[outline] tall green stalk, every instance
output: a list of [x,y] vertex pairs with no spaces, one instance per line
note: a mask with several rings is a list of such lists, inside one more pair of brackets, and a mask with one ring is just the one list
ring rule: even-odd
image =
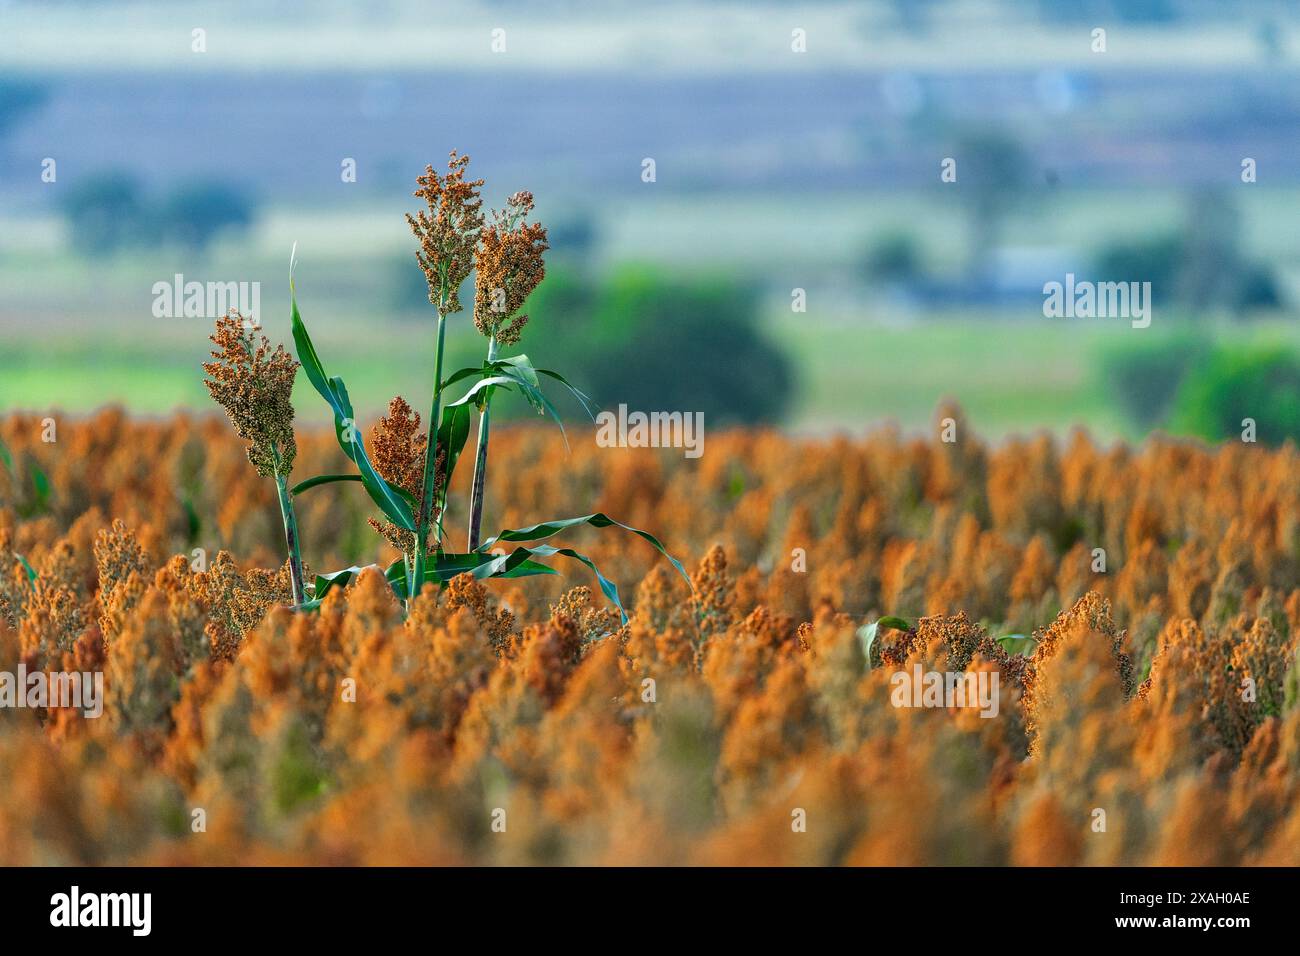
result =
[[[412,604],[422,588],[425,573],[427,542],[433,509],[436,480],[436,466],[438,446],[438,431],[441,415],[441,400],[445,335],[445,316],[440,305],[438,312],[434,386],[428,430],[421,502],[417,513],[416,546],[414,560],[412,564],[412,578],[408,586],[408,609]],[[434,544],[436,550],[441,544],[442,522],[440,509]]]
[[[474,474],[471,497],[468,539],[468,551],[475,551],[480,545],[490,425],[490,408],[492,389],[488,387],[485,391],[479,423]],[[487,361],[489,365],[496,360],[497,350],[497,340],[494,336],[489,338]]]
[[292,591],[294,605],[299,606],[305,603],[305,593],[298,527],[292,497],[287,487],[287,481],[285,476],[277,472],[275,479],[279,498],[279,502],[284,526],[289,560]]

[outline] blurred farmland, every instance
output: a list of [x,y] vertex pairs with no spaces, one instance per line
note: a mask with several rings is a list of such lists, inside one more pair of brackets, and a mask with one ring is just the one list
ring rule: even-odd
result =
[[[394,391],[425,388],[429,332],[403,218],[415,174],[454,147],[470,153],[493,202],[528,187],[556,238],[553,269],[597,282],[630,266],[653,268],[665,281],[727,283],[751,296],[759,334],[789,358],[792,383],[776,420],[799,430],[857,429],[886,418],[919,428],[943,395],[958,397],[978,428],[991,434],[1084,424],[1103,436],[1137,437],[1153,424],[1119,399],[1109,369],[1127,347],[1181,349],[1191,331],[1202,344],[1296,343],[1297,263],[1290,229],[1300,210],[1300,171],[1290,163],[1300,111],[1296,21],[1285,4],[1166,3],[1111,6],[1010,3],[677,5],[671,18],[616,3],[594,15],[568,5],[464,4],[434,25],[412,4],[322,5],[308,24],[276,5],[7,3],[0,19],[0,407],[90,409],[112,400],[149,413],[206,403],[196,373],[210,321],[152,317],[152,284],[182,273],[187,279],[262,282],[262,315],[272,333],[286,337],[288,249],[298,242],[302,307],[366,410],[380,410]],[[1263,292],[1241,306],[1156,284],[1153,328],[1136,332],[1121,320],[1046,320],[1037,288],[1069,271],[1085,276],[1105,254],[1172,236],[1184,241],[1182,274],[1214,270]],[[161,239],[94,250],[89,222],[67,203],[112,175],[130,177],[151,210],[196,183],[230,184],[248,196],[254,223],[201,247]],[[526,347],[542,360],[588,330],[596,308],[577,305],[538,315],[548,328]],[[953,184],[939,183],[941,158],[992,157]],[[1094,24],[1109,30],[1106,54],[1089,50]],[[507,29],[507,53],[490,53],[490,30]],[[790,31],[807,29],[808,53],[790,52]],[[193,27],[206,29],[207,53],[190,52]],[[648,327],[627,340],[651,349],[660,338]],[[1241,182],[1242,157],[1256,161],[1258,182]],[[58,182],[41,182],[44,158],[57,159]],[[1151,267],[1137,254],[1125,259],[1137,280]],[[357,182],[340,181],[343,159],[356,160]],[[643,158],[656,160],[656,182],[641,181]],[[793,289],[805,290],[807,311],[791,312]],[[168,234],[142,213],[143,235]],[[460,321],[465,357],[476,346]]]

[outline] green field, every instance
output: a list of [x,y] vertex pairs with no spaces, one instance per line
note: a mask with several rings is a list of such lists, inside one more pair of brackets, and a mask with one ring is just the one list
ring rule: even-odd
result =
[[[936,404],[946,396],[958,399],[978,433],[994,437],[1045,429],[1060,432],[1081,424],[1101,438],[1141,437],[1106,389],[1100,351],[1129,336],[1165,337],[1157,326],[1141,331],[1115,324],[1071,325],[1049,319],[1010,321],[974,314],[930,319],[899,327],[868,322],[821,322],[801,316],[768,319],[769,334],[792,356],[799,387],[787,426],[806,432],[857,430],[891,420],[913,431],[930,424]],[[191,337],[155,335],[100,344],[74,337],[9,342],[0,357],[0,408],[57,409],[76,414],[115,401],[141,413],[163,413],[179,407],[210,409],[198,366],[205,354],[198,331]],[[415,351],[381,336],[349,335],[338,326],[326,326],[316,341],[331,370],[344,376],[360,412],[377,414],[393,394],[420,395],[427,391],[431,348]],[[1275,322],[1219,329],[1217,336],[1234,342],[1285,339],[1300,348],[1300,331],[1294,323]],[[321,410],[300,378],[297,397],[304,425]],[[452,337],[455,349],[468,360],[478,341],[464,323]],[[280,321],[270,321],[270,332],[289,338]],[[428,330],[405,326],[416,341]]]

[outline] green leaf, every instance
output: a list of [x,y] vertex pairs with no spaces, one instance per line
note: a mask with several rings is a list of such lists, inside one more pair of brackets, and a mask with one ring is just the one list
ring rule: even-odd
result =
[[588,396],[574,386],[563,376],[553,370],[534,368],[527,355],[520,355],[499,359],[496,364],[504,371],[508,368],[513,368],[541,395],[541,384],[538,376],[544,375],[558,382],[567,389],[582,406],[589,416],[594,420],[593,404]]
[[[363,566],[354,566],[330,573],[317,575],[313,589],[313,601],[308,603],[317,606],[327,593],[335,587],[346,587],[367,568],[379,569],[377,563]],[[400,559],[391,564],[383,573],[386,581],[400,600],[404,600],[406,595],[406,581],[404,561]]]
[[296,301],[293,279],[294,260],[291,259],[290,283],[291,293],[291,315],[294,341],[299,360],[312,385],[334,411],[336,438],[343,451],[358,467],[360,479],[373,501],[395,524],[406,530],[415,531],[414,511],[405,498],[376,472],[368,457],[356,423],[352,405],[342,378],[327,376],[302,319]]
[[1022,655],[1026,657],[1032,656],[1036,648],[1037,641],[1033,637],[1022,634],[1008,634],[995,638],[1005,652],[1011,656]]
[[693,593],[694,588],[690,578],[681,563],[670,554],[656,537],[646,532],[621,523],[600,512],[573,518],[552,520],[524,528],[504,530],[481,544],[478,551],[489,551],[496,542],[518,542],[543,540],[570,528],[586,524],[598,528],[614,526],[635,534],[646,540],[669,561],[691,588]]
[[545,375],[561,383],[579,402],[590,417],[595,418],[590,398],[570,384],[563,376],[550,370],[535,369],[526,355],[518,355],[495,360],[480,367],[466,367],[455,372],[444,381],[443,388],[476,376],[478,380],[465,394],[452,405],[473,403],[481,408],[496,388],[510,389],[512,385],[518,389],[531,406],[540,414],[548,415],[559,427],[567,449],[568,442],[562,419],[541,388],[539,375]]
[[30,467],[30,475],[35,495],[36,507],[40,510],[47,510],[51,489],[48,477],[40,467],[33,462]]
[[480,579],[499,577],[510,578],[539,573],[558,573],[530,559],[534,557],[564,556],[584,564],[595,574],[602,592],[618,608],[622,623],[627,624],[628,617],[619,597],[618,589],[614,582],[604,576],[590,558],[570,548],[558,548],[548,545],[539,545],[532,547],[520,546],[509,553],[492,557],[472,569],[474,576]]
[[11,453],[3,441],[4,440],[0,440],[0,462],[10,474],[13,474],[13,461]]
[[[322,485],[333,483],[359,483],[364,485],[364,478],[359,474],[351,474],[347,475],[326,475],[318,476],[305,480],[292,488],[289,493],[295,496],[300,493]],[[390,484],[390,488],[407,502],[414,512],[417,505],[414,496],[404,489]]]
[[37,580],[38,576],[36,572],[27,560],[21,555],[15,554],[16,559],[23,568],[27,576],[29,585],[34,584]]
[[505,375],[486,375],[477,382],[459,399],[452,403],[447,407],[467,406],[478,393],[488,388],[496,386],[508,386],[516,380]]
[[337,415],[339,409],[322,364],[308,335],[297,305],[294,278],[294,270],[296,266],[296,242],[291,257],[290,272],[291,306],[291,323],[298,358],[313,387],[333,406]]
[[358,474],[319,475],[303,481],[296,485],[290,490],[290,494],[295,496],[310,489],[321,485],[338,482],[354,482],[361,483],[363,478]]
[[561,383],[575,398],[579,402],[590,417],[595,420],[594,404],[590,397],[567,381],[563,376],[556,372],[546,369],[536,369],[538,374],[547,376]]
[[516,382],[521,392],[532,407],[541,414],[548,414],[560,429],[567,451],[568,447],[567,436],[561,418],[552,404],[542,392],[536,381],[535,373],[530,376],[531,366],[527,372],[507,365],[503,370],[504,376]]
[[[424,575],[424,582],[444,585],[452,579],[464,573],[476,573],[479,569],[496,562],[498,556],[475,553],[461,554],[440,553],[430,556]],[[558,575],[557,571],[539,562],[528,560],[526,554],[521,554],[510,567],[501,568],[500,572],[490,576],[511,579],[542,575]],[[405,600],[407,596],[407,583],[403,563],[399,561],[388,569],[386,576],[399,600]]]
[[859,628],[857,634],[862,647],[866,667],[869,671],[871,667],[871,651],[881,628],[905,631],[911,631],[914,625],[902,617],[886,616]]
[[[508,559],[514,556],[514,561],[499,565],[503,556],[485,555],[479,552],[461,553],[445,553],[437,555],[434,564],[426,574],[426,580],[448,581],[463,573],[474,573],[479,578],[487,576],[516,578],[546,574],[559,574],[555,570],[539,562],[527,560],[527,549],[519,548],[514,555],[504,556]],[[488,574],[480,570],[490,566],[494,566],[494,573]]]
[[[519,578],[538,575],[557,575],[557,571],[539,562],[530,560],[528,549],[518,548],[515,555],[499,556],[475,553],[432,555],[424,576],[425,583],[444,584],[460,574],[473,573],[478,577]],[[328,592],[337,587],[346,587],[368,568],[379,569],[377,564],[354,566],[330,573],[317,575],[313,592],[313,601],[316,607]],[[403,602],[407,597],[407,581],[404,559],[397,559],[384,570],[384,577],[398,599]]]
[[445,457],[444,466],[444,478],[440,503],[444,505],[454,472],[468,439],[470,428],[470,407],[462,402],[446,406],[442,412],[442,421],[438,429],[437,442]]
[[187,542],[192,544],[197,540],[202,526],[202,522],[199,514],[191,498],[187,497],[182,500],[182,506],[185,512],[187,521]]
[[486,364],[483,366],[472,366],[462,368],[453,373],[442,382],[441,391],[446,391],[449,387],[468,378],[475,377],[482,377],[490,371],[490,367]]
[[626,625],[628,621],[628,616],[620,600],[616,585],[602,574],[593,561],[585,555],[568,548],[557,548],[547,545],[541,545],[534,548],[528,549],[534,555],[545,556],[551,554],[557,554],[579,561],[588,567],[597,577],[600,588],[607,598],[618,608],[622,624]]
[[349,397],[342,379],[336,376],[330,379],[347,412],[345,418],[335,418],[336,438],[340,446],[358,468],[363,485],[380,509],[400,527],[415,532],[415,520],[412,508],[398,491],[377,473],[369,459],[357,426]]
[[379,565],[372,564],[364,566],[354,566],[326,574],[316,574],[313,590],[313,600],[318,602],[334,587],[345,587],[366,568],[377,568]]

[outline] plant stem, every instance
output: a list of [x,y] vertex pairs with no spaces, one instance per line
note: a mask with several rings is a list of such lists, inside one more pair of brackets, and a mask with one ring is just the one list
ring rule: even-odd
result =
[[298,528],[292,498],[288,490],[286,477],[276,474],[276,482],[286,539],[294,605],[299,606],[305,603],[305,594]]
[[[490,425],[490,407],[492,388],[487,388],[483,398],[483,406],[479,422],[474,476],[472,488],[468,540],[468,550],[472,552],[478,548],[481,537],[481,524],[482,520]],[[487,362],[491,363],[496,360],[497,342],[494,336],[489,339]]]
[[[441,414],[441,399],[445,334],[445,316],[440,307],[438,315],[434,386],[431,411],[428,423],[428,434],[421,501],[417,515],[416,546],[411,579],[408,586],[408,608],[412,604],[422,588],[425,570],[427,540],[434,501],[438,436]],[[439,547],[441,543],[441,517],[440,513],[434,547]]]

